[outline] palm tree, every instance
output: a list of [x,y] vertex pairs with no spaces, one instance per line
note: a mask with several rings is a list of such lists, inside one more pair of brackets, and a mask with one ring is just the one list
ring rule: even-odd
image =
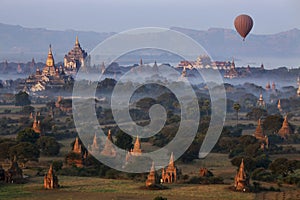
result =
[[238,126],[238,113],[240,109],[240,107],[241,107],[239,103],[234,103],[233,106],[233,108],[236,112],[236,126]]

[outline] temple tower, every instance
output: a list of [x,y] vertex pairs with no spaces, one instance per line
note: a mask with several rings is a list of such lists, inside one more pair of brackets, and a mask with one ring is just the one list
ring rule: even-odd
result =
[[55,64],[52,52],[52,48],[50,43],[49,48],[48,55],[47,57],[46,64],[43,69],[42,74],[42,75],[49,76],[55,76],[56,71],[55,68]]
[[146,183],[146,187],[149,187],[155,185],[157,183],[155,169],[154,162],[152,162],[152,166],[149,174],[147,177]]
[[52,189],[57,188],[59,187],[58,183],[58,179],[56,175],[54,173],[52,164],[51,164],[47,174],[45,174],[44,179],[44,188],[47,189]]
[[97,141],[97,137],[96,132],[93,139],[93,142],[89,149],[92,153],[92,154],[96,154],[99,153],[99,146]]
[[140,141],[137,135],[136,140],[134,144],[134,147],[131,151],[131,155],[136,156],[138,156],[142,154],[141,146]]
[[248,178],[244,169],[244,160],[242,159],[239,169],[236,175],[234,180],[235,180],[234,186],[236,190],[242,191],[246,191],[247,187],[248,189],[249,183],[249,178]]
[[278,132],[278,133],[283,139],[287,139],[287,138],[292,132],[289,126],[287,115],[285,117],[281,128]]
[[79,140],[78,137],[76,137],[75,142],[73,148],[73,152],[77,154],[82,154],[81,144],[79,144]]
[[101,153],[102,155],[110,157],[115,157],[116,155],[116,150],[114,146],[111,134],[111,130],[109,130],[108,133],[104,148]]
[[257,127],[253,135],[255,138],[261,142],[261,149],[265,149],[265,148],[267,149],[269,145],[269,141],[267,136],[263,133],[263,131],[261,127],[261,121],[259,118]]
[[35,132],[40,134],[41,132],[41,127],[40,120],[37,120],[37,114],[36,116],[35,114],[34,119],[32,127],[32,130]]
[[69,51],[68,54],[65,55],[64,60],[64,68],[66,73],[69,74],[76,74],[80,67],[86,67],[86,65],[88,62],[88,55],[81,47],[77,36],[76,35],[75,44],[72,50]]
[[163,167],[162,174],[162,182],[167,183],[172,183],[176,182],[177,178],[177,167],[175,165],[174,160],[174,156],[172,151],[170,158],[169,164],[165,170]]
[[257,102],[257,107],[259,107],[265,109],[266,107],[265,101],[264,101],[262,93],[261,92],[259,98]]
[[280,112],[282,112],[281,102],[279,98],[278,102],[277,107]]

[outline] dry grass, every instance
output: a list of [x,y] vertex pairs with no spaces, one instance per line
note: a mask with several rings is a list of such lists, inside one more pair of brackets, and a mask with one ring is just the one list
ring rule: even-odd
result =
[[147,200],[151,200],[157,196],[162,196],[172,200],[180,200],[184,199],[195,200],[204,199],[221,200],[225,199],[236,200],[240,199],[245,200],[254,198],[254,194],[234,192],[228,189],[229,185],[182,185],[178,184],[168,185],[169,189],[165,190],[150,190],[140,189],[145,183],[122,180],[112,180],[96,178],[76,177],[68,177],[62,176],[59,177],[61,188],[54,190],[44,190],[42,187],[42,177],[32,178],[30,183],[23,185],[9,185],[1,186],[0,195],[0,199],[26,199],[35,200],[72,199],[86,199],[90,200],[97,199],[105,200],[107,199],[138,200],[142,199]]

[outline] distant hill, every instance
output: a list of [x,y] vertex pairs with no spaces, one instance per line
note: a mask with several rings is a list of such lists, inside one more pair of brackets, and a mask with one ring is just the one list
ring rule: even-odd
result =
[[103,33],[80,31],[70,30],[62,31],[50,30],[42,28],[25,28],[21,26],[15,25],[9,25],[0,23],[0,61],[7,59],[17,61],[24,61],[31,60],[32,57],[36,57],[36,61],[45,61],[45,56],[47,56],[48,48],[50,43],[52,45],[53,51],[56,61],[62,61],[63,56],[74,46],[76,34],[78,36],[81,46],[88,52],[92,50],[95,46],[109,36],[113,35],[113,33]]
[[[240,36],[236,32],[235,30],[229,29],[216,28],[212,28],[206,31],[202,31],[182,28],[174,27],[170,29],[172,29],[186,34],[201,44],[211,55],[215,59],[219,60],[231,58],[248,58],[249,61],[252,58],[259,58],[263,62],[270,59],[277,60],[281,59],[285,60],[294,59],[298,60],[292,62],[299,66],[300,66],[300,61],[299,57],[300,53],[300,29],[294,29],[287,31],[274,34],[266,35],[261,35],[251,34],[245,39],[247,40],[243,42]],[[257,65],[260,63],[256,63]]]
[[[259,65],[262,61],[268,69],[268,65],[284,66],[284,63],[292,67],[300,66],[300,30],[296,29],[269,35],[262,35],[250,34],[244,43],[241,38],[233,29],[213,28],[203,31],[176,27],[172,27],[171,29],[184,33],[197,41],[207,50],[214,60],[230,60],[234,57],[238,64],[247,64]],[[34,57],[36,58],[36,61],[44,61],[50,42],[52,45],[54,54],[56,61],[62,61],[63,56],[73,47],[75,40],[77,34],[82,47],[89,52],[98,44],[106,38],[115,33],[102,33],[86,31],[77,31],[73,30],[59,31],[51,30],[40,28],[26,28],[16,25],[9,25],[0,23],[0,61],[6,59],[16,61],[27,61]]]

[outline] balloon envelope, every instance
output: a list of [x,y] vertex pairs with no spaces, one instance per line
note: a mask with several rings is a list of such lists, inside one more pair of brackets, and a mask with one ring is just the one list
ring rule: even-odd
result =
[[247,15],[243,14],[238,16],[237,16],[234,21],[234,25],[237,31],[243,39],[245,39],[247,35],[248,35],[251,30],[253,26],[253,21],[251,17]]

